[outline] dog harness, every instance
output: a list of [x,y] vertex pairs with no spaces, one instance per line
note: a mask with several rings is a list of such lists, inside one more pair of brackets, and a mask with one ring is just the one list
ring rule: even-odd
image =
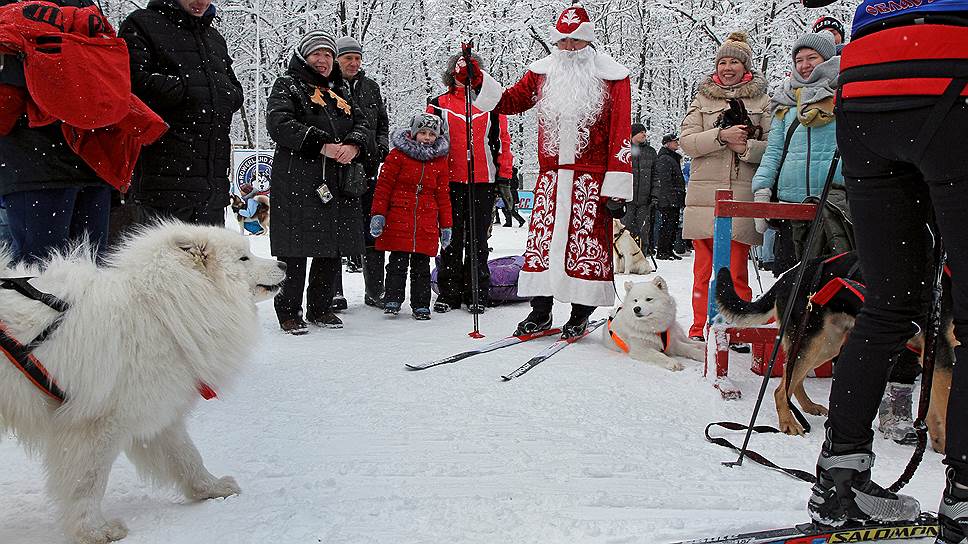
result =
[[[62,322],[63,313],[69,309],[69,305],[64,301],[50,294],[39,291],[29,283],[30,276],[19,278],[0,278],[0,288],[16,291],[27,298],[43,303],[61,314],[49,326],[30,342],[25,344],[13,337],[4,323],[0,320],[0,350],[25,377],[46,395],[52,399],[62,403],[67,400],[67,396],[40,361],[33,355],[33,351],[49,338]],[[217,397],[217,393],[207,384],[199,381],[197,388],[200,395],[207,401]]]
[[[616,333],[612,328],[612,322],[614,317],[610,316],[607,321],[607,329],[609,336],[619,349],[626,353],[630,352],[630,345]],[[669,331],[664,331],[657,334],[662,345],[662,352],[665,353],[667,351],[669,342]],[[620,306],[617,312],[623,310]]]
[[[59,327],[61,320],[60,316],[28,344],[24,344],[12,337],[4,323],[0,320],[0,349],[12,363],[16,367],[39,389],[50,398],[63,403],[66,397],[44,366],[32,353],[42,343]],[[0,279],[0,288],[14,290],[26,297],[43,303],[53,309],[63,314],[69,307],[67,303],[52,295],[39,291],[27,281],[31,278],[23,277],[21,278],[6,278]]]

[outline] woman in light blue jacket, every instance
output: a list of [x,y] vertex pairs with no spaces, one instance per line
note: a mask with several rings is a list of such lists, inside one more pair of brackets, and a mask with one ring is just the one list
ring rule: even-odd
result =
[[[770,108],[774,115],[768,139],[768,145],[752,182],[754,201],[769,202],[775,187],[776,198],[782,202],[800,203],[809,197],[820,195],[837,148],[836,129],[833,112],[836,81],[839,71],[839,56],[835,56],[836,48],[828,33],[803,35],[793,46],[793,71],[771,101]],[[843,221],[825,221],[825,234],[814,249],[813,255],[851,250],[851,233],[844,231],[843,224],[849,225],[843,176],[838,164],[829,201],[844,214]],[[797,262],[803,254],[810,223],[806,221],[794,221],[781,225],[779,236],[791,240],[795,255],[794,259],[778,266],[780,272]],[[766,232],[766,221],[757,219],[757,231]]]

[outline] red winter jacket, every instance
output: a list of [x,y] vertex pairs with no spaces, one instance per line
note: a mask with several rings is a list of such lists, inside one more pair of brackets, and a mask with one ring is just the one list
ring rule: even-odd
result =
[[[474,183],[493,183],[498,178],[511,180],[512,176],[513,156],[510,149],[511,143],[506,116],[482,111],[472,106],[475,171]],[[468,182],[467,169],[467,155],[465,101],[464,89],[459,87],[432,100],[426,112],[441,116],[447,122],[450,143],[449,166],[451,174],[451,181],[464,183]]]
[[373,196],[372,215],[383,215],[386,219],[384,231],[376,240],[376,250],[420,253],[432,256],[437,256],[440,229],[452,227],[451,206],[449,191],[448,144],[446,137],[439,138],[434,145],[425,146],[411,139],[407,130],[396,130],[390,138],[394,147],[383,164]]

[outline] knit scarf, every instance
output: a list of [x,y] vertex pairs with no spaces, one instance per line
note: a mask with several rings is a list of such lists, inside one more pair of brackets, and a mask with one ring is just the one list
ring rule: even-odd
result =
[[781,120],[789,109],[795,107],[800,124],[809,127],[819,127],[828,124],[834,120],[834,99],[840,67],[840,56],[835,56],[816,67],[807,80],[803,79],[798,72],[794,69],[777,94],[772,97],[769,108]]

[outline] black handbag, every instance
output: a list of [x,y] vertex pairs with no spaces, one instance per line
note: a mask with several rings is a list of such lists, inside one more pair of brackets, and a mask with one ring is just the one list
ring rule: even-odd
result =
[[354,162],[341,166],[339,174],[339,189],[341,194],[353,198],[359,198],[368,190],[368,184],[363,165]]

